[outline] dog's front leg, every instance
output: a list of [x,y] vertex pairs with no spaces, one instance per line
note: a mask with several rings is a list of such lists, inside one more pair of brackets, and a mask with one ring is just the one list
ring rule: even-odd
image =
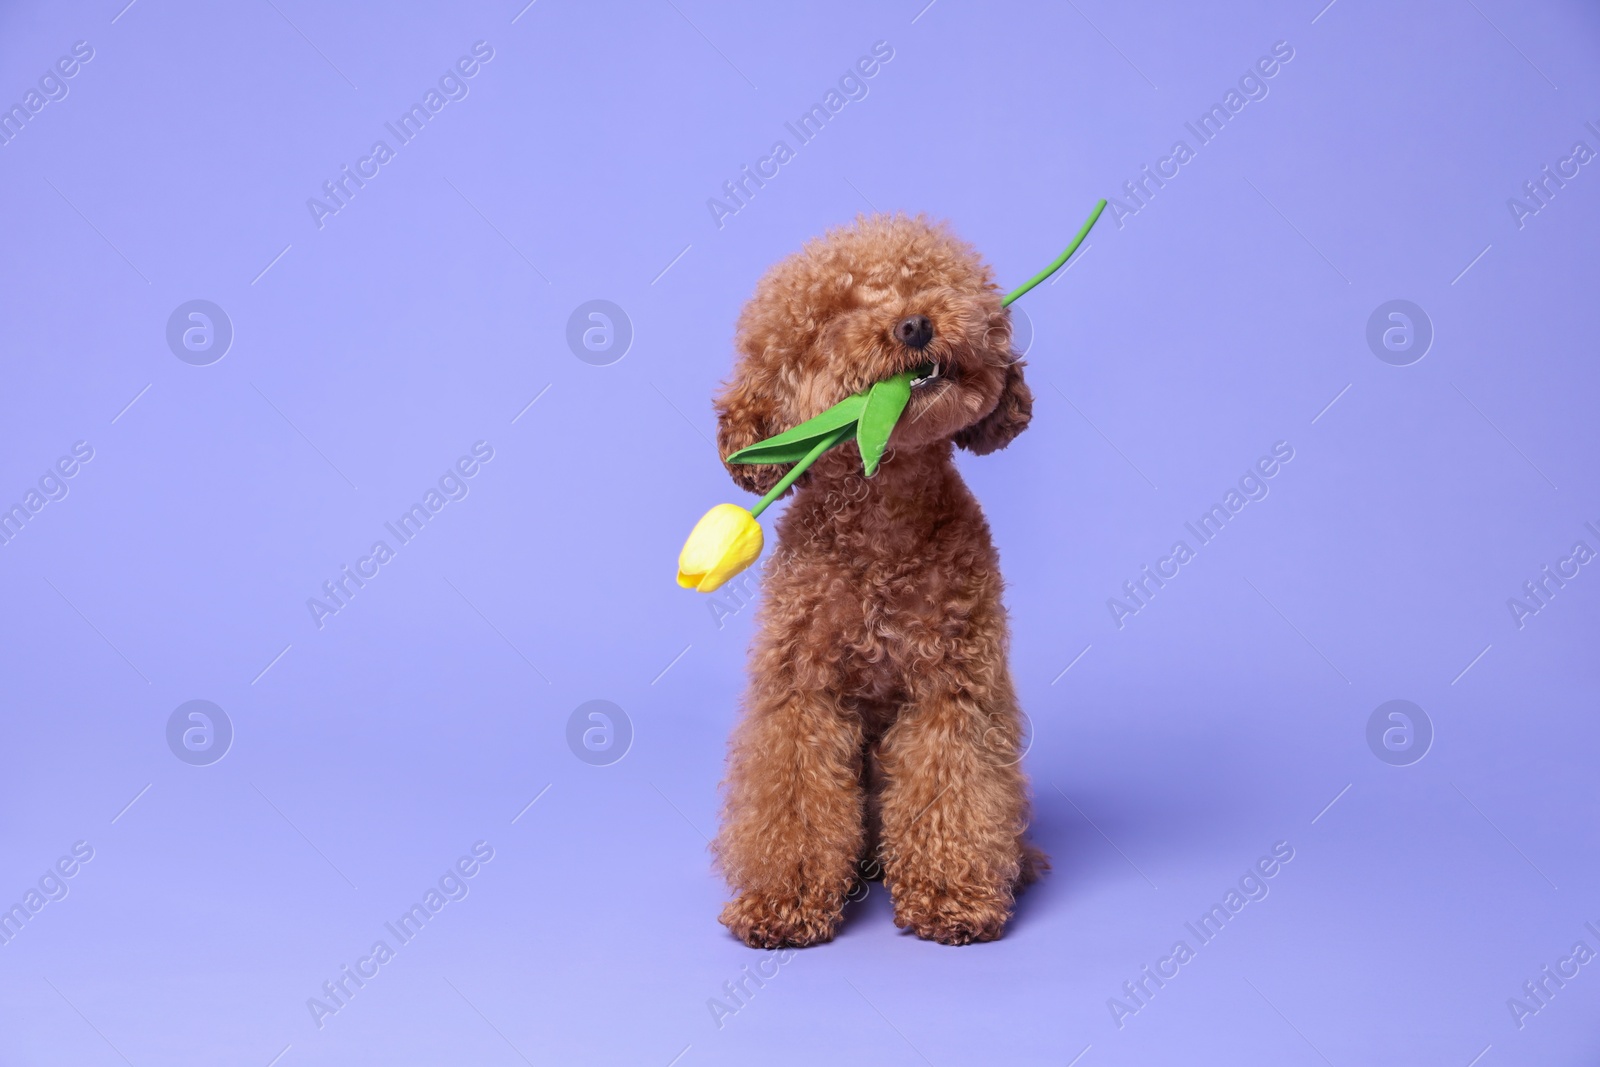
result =
[[796,677],[803,669],[773,652],[757,656],[745,717],[732,737],[722,827],[715,847],[721,867],[738,896],[723,908],[720,921],[752,947],[803,946],[830,940],[838,928],[863,844],[864,799],[860,782],[861,728],[858,717],[840,708],[832,687],[819,678]]
[[1024,874],[1023,834],[1027,819],[1026,783],[1018,764],[1021,756],[1020,715],[1002,660],[1000,679],[984,682],[956,662],[913,673],[911,699],[881,743],[880,756],[887,780],[882,801],[882,862],[898,926],[947,945],[998,939],[1013,908],[1015,888]]

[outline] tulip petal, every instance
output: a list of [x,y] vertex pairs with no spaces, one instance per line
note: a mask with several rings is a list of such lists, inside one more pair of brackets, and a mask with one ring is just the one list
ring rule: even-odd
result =
[[692,575],[703,575],[712,569],[720,559],[739,526],[739,518],[749,516],[745,509],[732,504],[719,504],[705,513],[692,530],[685,542],[679,557],[679,571]]
[[680,586],[710,593],[747,567],[761,554],[763,543],[761,527],[749,511],[734,504],[720,504],[708,511],[693,528],[680,553],[677,578]]

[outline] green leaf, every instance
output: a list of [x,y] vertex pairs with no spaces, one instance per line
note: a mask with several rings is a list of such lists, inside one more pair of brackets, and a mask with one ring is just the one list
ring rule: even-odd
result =
[[875,474],[890,435],[909,401],[911,392],[910,382],[915,372],[908,371],[875,384],[867,394],[866,401],[857,426],[857,438],[862,458],[865,476],[870,478]]
[[[848,427],[853,428],[868,403],[868,394],[857,394],[841,401],[825,411],[789,430],[736,451],[727,458],[727,462],[745,464],[772,464],[795,463],[804,458],[821,438]],[[846,433],[839,440],[848,439],[852,433]]]

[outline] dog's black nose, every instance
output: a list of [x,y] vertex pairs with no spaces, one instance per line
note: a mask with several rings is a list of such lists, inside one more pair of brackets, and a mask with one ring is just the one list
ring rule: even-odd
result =
[[927,317],[920,315],[914,315],[904,319],[896,325],[893,332],[896,339],[908,347],[919,350],[927,346],[933,338],[933,325]]

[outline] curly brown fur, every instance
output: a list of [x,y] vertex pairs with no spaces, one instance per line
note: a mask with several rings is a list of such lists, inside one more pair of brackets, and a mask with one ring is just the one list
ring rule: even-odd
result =
[[[722,455],[789,428],[891,375],[934,361],[939,374],[916,388],[875,477],[864,481],[854,443],[827,452],[797,484],[765,569],[765,585],[742,720],[731,738],[722,825],[714,851],[736,896],[720,920],[751,946],[809,945],[834,936],[861,864],[879,863],[899,927],[950,945],[998,938],[1012,912],[1015,891],[1049,864],[1023,840],[1029,810],[1021,758],[1021,717],[1007,662],[1008,631],[997,555],[983,514],[951,462],[953,445],[982,455],[1005,446],[1029,423],[1032,399],[1011,344],[1010,319],[988,269],[970,246],[923,218],[877,215],[813,241],[769,271],[739,317],[736,372],[717,400]],[[770,490],[785,467],[728,465],[735,482],[754,493]],[[895,326],[919,314],[931,322],[933,339],[919,350],[896,338]]]

